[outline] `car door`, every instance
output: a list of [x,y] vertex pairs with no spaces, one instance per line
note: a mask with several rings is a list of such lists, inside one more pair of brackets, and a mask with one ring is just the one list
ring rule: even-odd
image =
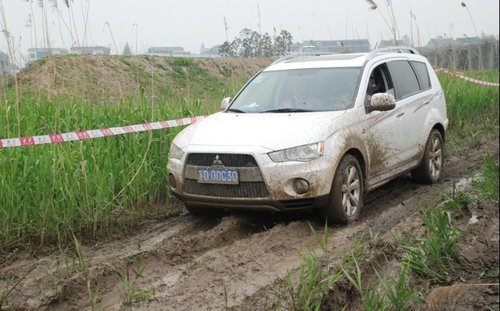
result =
[[[395,108],[389,111],[366,111],[362,125],[362,130],[366,144],[368,156],[368,174],[375,185],[380,176],[381,180],[385,179],[384,174],[396,168],[403,159],[401,154],[405,148],[406,143],[404,139],[404,134],[399,130],[404,122],[404,114],[401,114],[401,110],[397,103]],[[368,83],[364,86],[366,90],[366,96],[365,103],[368,104],[372,95],[378,93],[388,93],[395,94],[393,79],[389,73],[389,68],[387,62],[380,62],[373,65],[370,69]]]
[[[398,140],[399,152],[399,165],[403,166],[411,161],[415,161],[425,142],[425,137],[422,142],[422,134],[424,127],[424,123],[429,110],[429,105],[430,99],[425,89],[430,89],[428,74],[425,74],[426,70],[424,63],[415,62],[402,59],[400,60],[394,60],[387,63],[390,75],[394,84],[396,104],[395,119],[396,117],[397,134],[395,138]],[[416,74],[420,71],[420,75]],[[424,77],[427,77],[426,82]]]

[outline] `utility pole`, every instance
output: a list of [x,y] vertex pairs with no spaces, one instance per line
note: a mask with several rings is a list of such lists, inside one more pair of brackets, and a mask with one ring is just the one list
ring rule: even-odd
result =
[[258,22],[259,34],[262,34],[261,27],[261,23],[260,8],[258,2],[257,4],[258,18]]
[[135,23],[131,26],[134,27],[135,27],[135,55],[138,55],[138,25],[139,24]]
[[228,42],[228,27],[225,16],[224,17],[224,25],[226,38],[226,42]]
[[410,34],[411,34],[410,38],[412,47],[416,46],[415,45],[414,43],[413,30],[413,14],[411,6],[410,7]]

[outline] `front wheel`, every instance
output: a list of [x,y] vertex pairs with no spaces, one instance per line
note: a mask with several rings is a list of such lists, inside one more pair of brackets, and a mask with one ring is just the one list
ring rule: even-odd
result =
[[422,161],[420,165],[412,172],[412,176],[416,181],[427,184],[433,184],[437,182],[442,175],[443,163],[443,141],[441,133],[437,130],[433,129],[430,134],[426,144]]
[[363,175],[359,164],[356,158],[351,155],[345,155],[341,160],[336,171],[329,196],[328,203],[322,210],[323,216],[331,223],[340,223],[345,224],[350,223],[358,219],[363,205],[363,194],[364,186]]

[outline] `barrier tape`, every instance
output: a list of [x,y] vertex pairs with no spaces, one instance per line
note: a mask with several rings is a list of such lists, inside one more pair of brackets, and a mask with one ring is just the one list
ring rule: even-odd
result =
[[466,76],[459,72],[454,72],[443,68],[439,68],[434,71],[436,72],[443,72],[466,81],[485,86],[500,86],[500,84],[498,83],[490,82],[472,78]]
[[120,127],[105,128],[99,129],[73,132],[35,136],[22,137],[7,139],[0,139],[0,149],[4,148],[8,148],[47,144],[53,144],[72,141],[78,141],[126,134],[163,129],[187,125],[194,123],[204,118],[204,116],[199,117],[185,118],[181,119],[140,124]]

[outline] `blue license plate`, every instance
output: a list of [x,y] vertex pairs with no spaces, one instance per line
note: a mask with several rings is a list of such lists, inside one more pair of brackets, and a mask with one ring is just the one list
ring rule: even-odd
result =
[[239,184],[239,178],[237,169],[225,168],[198,168],[198,183],[222,184]]

